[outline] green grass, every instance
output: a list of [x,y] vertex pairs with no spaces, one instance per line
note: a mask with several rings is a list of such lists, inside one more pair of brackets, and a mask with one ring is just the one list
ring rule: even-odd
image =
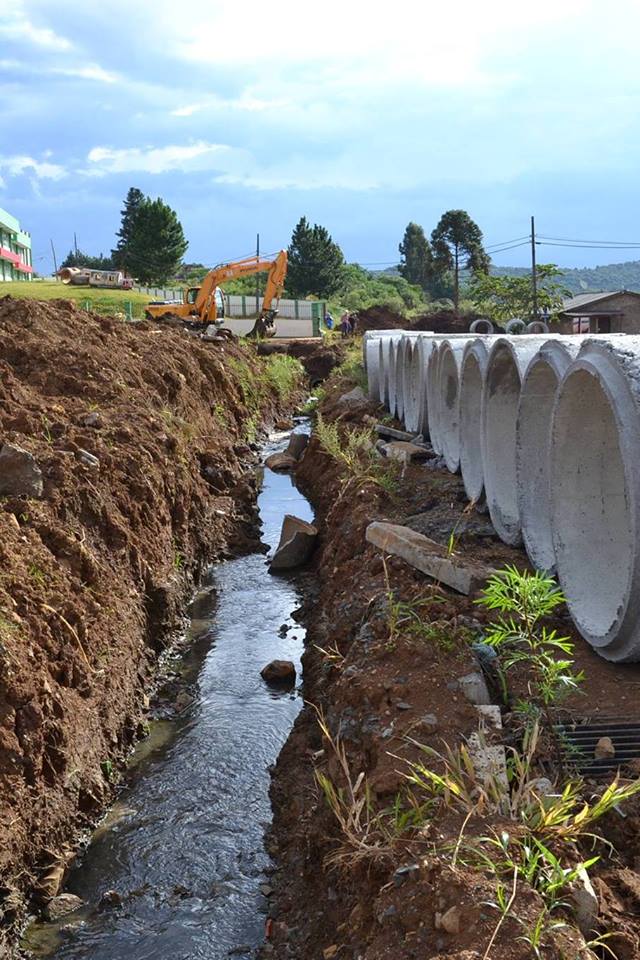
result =
[[82,309],[88,300],[92,311],[105,315],[112,315],[118,313],[125,313],[127,301],[132,304],[134,318],[143,318],[144,310],[150,299],[149,295],[130,290],[113,290],[64,285],[60,282],[35,280],[31,282],[19,281],[0,282],[0,296],[10,295],[16,298],[47,300],[63,299],[76,301]]

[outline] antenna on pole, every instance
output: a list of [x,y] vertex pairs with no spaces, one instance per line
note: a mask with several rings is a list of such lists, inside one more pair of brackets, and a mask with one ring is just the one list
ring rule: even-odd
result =
[[532,294],[533,316],[534,321],[538,319],[538,306],[537,283],[536,252],[535,246],[536,242],[535,237],[535,223],[534,216],[531,216],[531,259],[532,281]]
[[57,280],[58,269],[57,266],[57,262],[55,250],[54,246],[53,241],[54,240],[50,239],[51,248],[52,252],[54,267],[54,274]]

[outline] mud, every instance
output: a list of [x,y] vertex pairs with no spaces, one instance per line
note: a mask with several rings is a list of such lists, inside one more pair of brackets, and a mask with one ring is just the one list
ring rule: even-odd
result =
[[0,501],[0,954],[5,955],[31,894],[41,904],[59,890],[80,832],[90,826],[111,796],[120,765],[143,728],[149,688],[160,653],[169,643],[205,565],[212,559],[235,556],[255,547],[258,537],[254,443],[261,424],[283,416],[295,400],[265,375],[265,364],[248,345],[237,342],[201,343],[181,330],[145,323],[129,325],[80,311],[70,302],[43,303],[0,298],[0,443],[12,443],[32,453],[43,475],[43,497],[1,497]]
[[[515,904],[486,954],[498,921],[495,878],[439,854],[464,839],[514,827],[486,817],[464,823],[464,815],[449,811],[422,829],[399,828],[390,841],[371,853],[354,852],[318,785],[318,775],[328,777],[347,799],[351,793],[337,754],[319,728],[318,711],[335,739],[339,736],[354,784],[362,774],[367,784],[371,818],[407,796],[407,762],[423,756],[415,741],[441,752],[459,744],[477,728],[477,713],[457,688],[456,679],[479,668],[470,643],[480,639],[489,615],[471,600],[440,587],[398,559],[388,559],[385,570],[381,553],[364,541],[365,528],[374,518],[406,523],[447,545],[453,535],[456,550],[494,565],[528,566],[523,552],[500,543],[483,514],[468,512],[460,478],[427,466],[408,466],[392,499],[373,486],[344,485],[346,474],[313,438],[297,471],[297,481],[313,503],[321,536],[314,570],[319,591],[302,609],[308,642],[303,659],[304,696],[307,704],[279,758],[271,786],[275,818],[269,846],[279,865],[274,884],[272,937],[264,956],[360,960],[449,959],[529,960],[534,954],[522,935],[532,929],[544,906],[538,892],[519,888]],[[597,848],[603,859],[591,872],[599,895],[600,914],[594,934],[610,934],[619,960],[640,956],[640,924],[634,916],[640,874],[638,802],[625,804],[625,818],[613,813],[600,827],[614,846]],[[583,694],[567,701],[564,708],[572,714],[633,714],[640,670],[603,663],[573,632],[563,609],[552,625],[575,640],[577,667],[586,670]],[[600,957],[586,950],[570,909],[561,910],[550,919],[562,924],[544,935],[541,956],[552,960]],[[410,620],[395,625],[390,598],[418,605],[426,633],[413,628]],[[338,397],[353,384],[330,380],[321,409],[326,421],[342,416]],[[372,406],[349,412],[350,425],[366,425],[379,410]],[[509,691],[513,697],[527,693],[525,676]],[[450,910],[455,921],[444,925],[441,918]]]

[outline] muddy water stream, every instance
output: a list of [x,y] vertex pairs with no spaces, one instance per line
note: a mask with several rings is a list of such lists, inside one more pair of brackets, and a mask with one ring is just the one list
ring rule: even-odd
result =
[[[37,955],[62,960],[221,960],[227,956],[248,957],[263,938],[267,902],[259,887],[268,882],[269,859],[263,848],[263,832],[271,817],[268,766],[275,761],[302,704],[298,692],[269,690],[260,677],[260,669],[273,658],[292,659],[299,668],[304,632],[290,617],[301,599],[292,581],[268,574],[264,555],[258,553],[216,565],[192,605],[190,632],[193,640],[182,666],[193,701],[176,720],[155,723],[148,738],[138,746],[128,771],[125,786],[70,878],[66,889],[82,897],[86,907],[57,924],[32,925],[25,944]],[[283,515],[289,512],[310,521],[312,509],[288,476],[265,470],[259,505],[263,525],[262,538],[272,549],[277,544]],[[101,897],[112,889],[123,901],[117,906],[100,905]],[[283,623],[291,627],[284,637],[279,635]],[[270,443],[267,454],[284,446]]]

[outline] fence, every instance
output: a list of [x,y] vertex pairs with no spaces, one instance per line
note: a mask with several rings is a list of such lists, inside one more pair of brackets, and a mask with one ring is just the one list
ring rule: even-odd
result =
[[[278,316],[282,318],[308,320],[320,322],[326,311],[326,303],[319,301],[295,300],[281,299],[278,303]],[[241,318],[255,317],[264,304],[261,296],[258,301],[259,305],[256,309],[256,295],[230,295],[224,294],[226,316]]]
[[173,300],[182,302],[183,296],[183,288],[172,288],[168,287],[164,288],[156,287],[134,286],[133,289],[137,292],[147,295],[150,299],[159,300]]

